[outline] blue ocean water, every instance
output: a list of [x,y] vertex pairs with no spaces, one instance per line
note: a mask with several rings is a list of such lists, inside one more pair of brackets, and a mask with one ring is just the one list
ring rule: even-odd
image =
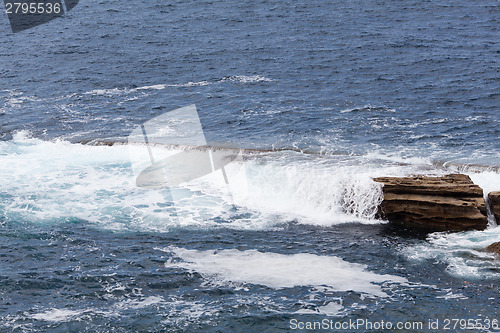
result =
[[[291,330],[290,320],[345,322],[351,320],[418,322],[452,319],[498,320],[500,261],[483,249],[500,238],[500,233],[493,220],[488,231],[422,235],[399,230],[374,217],[382,193],[372,177],[418,174],[440,175],[456,171],[466,173],[487,192],[500,189],[500,76],[500,9],[498,1],[307,1],[90,1],[81,1],[68,15],[17,34],[11,33],[6,14],[0,20],[0,313],[0,331],[11,332],[136,332],[278,332]],[[195,103],[207,141],[263,150],[244,157],[250,190],[243,199],[232,198],[208,177],[185,185],[186,198],[175,205],[167,201],[166,191],[137,189],[129,153],[138,147],[85,145],[90,141],[124,141],[137,126],[169,111]],[[433,331],[425,328],[405,331]],[[490,327],[475,331],[496,331]]]

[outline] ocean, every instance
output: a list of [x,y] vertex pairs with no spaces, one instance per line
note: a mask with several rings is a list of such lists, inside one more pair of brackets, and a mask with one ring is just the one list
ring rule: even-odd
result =
[[[500,230],[492,219],[487,230],[429,234],[398,228],[376,217],[383,190],[371,179],[382,176],[467,174],[487,192],[500,190],[500,4],[498,0],[470,1],[431,0],[425,1],[225,1],[116,1],[81,0],[68,14],[33,28],[13,34],[6,14],[0,22],[0,332],[381,332],[500,331],[500,260],[484,248],[500,239]],[[126,144],[131,133],[147,122],[189,105],[195,105],[206,144],[244,148],[241,157],[227,166],[228,187],[218,172],[183,183],[176,189],[137,187],[134,157],[148,152],[146,145]],[[182,154],[185,148],[160,145],[152,147],[155,154]]]

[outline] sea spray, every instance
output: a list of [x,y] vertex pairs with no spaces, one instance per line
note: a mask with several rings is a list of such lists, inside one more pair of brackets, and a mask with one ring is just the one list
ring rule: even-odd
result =
[[[70,143],[62,140],[48,141],[31,138],[27,132],[20,132],[10,141],[0,142],[0,172],[4,177],[1,199],[2,215],[8,220],[22,219],[39,223],[52,223],[73,218],[89,221],[103,228],[161,231],[181,227],[201,227],[266,228],[273,225],[294,221],[305,224],[329,226],[341,223],[385,223],[375,219],[377,208],[383,198],[380,185],[372,181],[373,177],[390,175],[401,176],[417,173],[440,174],[444,171],[440,169],[429,170],[429,165],[384,161],[379,155],[373,160],[366,156],[333,155],[327,156],[288,151],[270,152],[253,152],[244,156],[244,160],[228,165],[228,175],[235,190],[234,199],[227,196],[227,188],[218,173],[197,179],[182,185],[183,200],[176,204],[178,211],[174,210],[162,190],[139,189],[135,185],[129,157],[129,149],[144,151],[144,147],[110,146],[94,146]],[[499,175],[494,172],[484,172],[471,175],[476,182],[494,184]],[[180,148],[152,147],[158,150],[166,150],[165,154],[171,154]],[[221,224],[217,221],[227,219],[231,222]],[[244,169],[244,175],[236,176]]]

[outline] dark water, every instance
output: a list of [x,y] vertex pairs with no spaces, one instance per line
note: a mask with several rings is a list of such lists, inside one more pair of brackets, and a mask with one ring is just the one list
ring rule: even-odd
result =
[[[497,164],[499,127],[497,112],[499,98],[499,14],[498,1],[465,2],[452,3],[447,1],[353,2],[315,1],[311,3],[283,2],[248,2],[209,1],[157,3],[108,1],[104,2],[85,1],[67,16],[50,24],[21,34],[11,34],[5,21],[1,55],[3,116],[1,120],[3,137],[15,130],[28,129],[43,137],[89,138],[125,135],[131,126],[178,107],[196,103],[211,135],[226,135],[260,147],[273,145],[307,147],[321,145],[334,150],[366,150],[374,147],[391,151],[395,146],[418,150],[415,154],[435,154],[466,158],[473,152],[481,152],[475,157]],[[125,94],[124,89],[161,84],[168,86],[159,91],[142,90]],[[105,95],[85,94],[97,89],[118,89]],[[200,86],[184,86],[189,82],[207,84]],[[11,105],[20,96],[23,103]],[[253,84],[242,84],[254,76]]]
[[[442,331],[445,319],[499,320],[499,261],[482,249],[500,238],[494,222],[486,232],[418,235],[395,229],[373,217],[381,193],[370,177],[385,175],[438,174],[457,171],[456,165],[467,163],[500,167],[500,45],[500,3],[496,1],[309,1],[88,1],[82,1],[64,17],[20,33],[12,34],[5,14],[0,22],[0,238],[0,331],[111,332],[133,331],[268,332],[290,331],[290,320],[342,322],[352,320],[423,322],[439,319]],[[176,208],[165,200],[165,192],[136,189],[127,147],[82,146],[78,142],[98,139],[123,141],[135,127],[168,111],[195,103],[208,142],[231,142],[245,148],[282,148],[288,151],[254,154],[244,165],[253,187],[249,198],[235,204],[206,180],[188,186],[189,197]],[[500,174],[487,168],[476,170],[458,167],[487,191],[500,190]]]

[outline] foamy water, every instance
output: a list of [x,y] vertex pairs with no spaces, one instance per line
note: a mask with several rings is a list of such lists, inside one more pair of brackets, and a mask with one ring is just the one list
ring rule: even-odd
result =
[[[38,224],[58,224],[75,218],[90,222],[102,229],[164,232],[180,228],[231,228],[245,230],[264,230],[292,221],[306,225],[329,226],[347,223],[378,224],[387,222],[375,219],[377,207],[382,199],[381,186],[373,181],[373,177],[389,175],[401,176],[419,173],[434,175],[445,174],[447,170],[432,168],[432,161],[374,154],[359,157],[312,155],[290,152],[251,153],[246,159],[227,166],[230,186],[225,185],[221,174],[215,173],[177,187],[178,200],[168,203],[169,192],[165,190],[147,190],[136,188],[130,157],[146,153],[143,145],[89,146],[57,140],[48,142],[32,138],[25,132],[17,134],[12,141],[0,142],[0,173],[3,179],[0,205],[4,222],[22,220]],[[446,264],[450,274],[467,278],[497,277],[498,263],[493,255],[484,251],[485,247],[498,240],[498,227],[484,231],[430,235],[426,243],[402,251],[411,260],[438,260]],[[500,187],[500,175],[495,171],[469,172],[473,181],[485,189],[485,194]],[[224,259],[236,263],[255,259],[255,266],[259,266],[259,253],[233,253]],[[362,272],[361,268],[338,261],[346,281]],[[271,255],[270,262],[292,262],[302,257],[278,257]],[[276,278],[274,288],[281,282],[286,286],[286,276],[298,276],[294,270]],[[160,154],[174,154],[176,150],[153,146]],[[207,268],[196,261],[188,265],[206,272]],[[235,265],[228,279],[235,278],[231,275],[243,268]],[[317,267],[321,267],[321,260],[341,260],[337,258],[320,258]],[[255,282],[264,277],[254,271]],[[304,254],[304,263],[315,258]],[[208,260],[209,255],[200,252],[199,256]],[[225,270],[221,261],[219,269]]]
[[230,283],[263,285],[274,289],[291,288],[299,286],[306,286],[320,288],[325,288],[332,291],[351,291],[358,292],[372,296],[387,297],[380,285],[384,283],[403,283],[408,281],[404,278],[396,276],[375,274],[367,270],[366,266],[347,262],[337,257],[331,256],[321,256],[304,253],[289,255],[274,253],[264,253],[254,250],[243,251],[233,250],[209,251],[198,251],[172,247],[163,250],[175,253],[175,257],[180,257],[182,261],[172,260],[166,263],[166,267],[174,267],[186,269],[200,273],[211,283]]
[[[225,184],[221,173],[217,172],[183,184],[174,190],[178,197],[173,205],[166,205],[171,194],[166,189],[152,190],[139,189],[135,185],[135,177],[140,170],[132,168],[131,156],[144,158],[143,167],[147,166],[149,159],[146,147],[141,145],[91,146],[71,143],[59,140],[47,141],[32,138],[25,132],[19,132],[13,140],[0,143],[0,171],[5,179],[2,191],[6,196],[3,201],[3,213],[8,219],[22,218],[42,223],[70,218],[78,218],[97,223],[105,228],[137,228],[147,230],[167,230],[171,227],[192,225],[213,227],[218,224],[210,221],[219,216],[228,216],[231,207],[236,207],[239,213],[248,213],[252,218],[234,221],[228,225],[237,228],[263,228],[271,226],[270,219],[277,223],[293,220],[306,224],[327,226],[342,223],[385,223],[374,218],[383,196],[381,186],[371,179],[380,176],[404,176],[414,174],[443,175],[447,170],[433,167],[430,160],[387,156],[373,153],[366,156],[311,155],[294,152],[251,153],[242,160],[228,165],[229,187]],[[500,186],[500,175],[494,171],[469,172],[473,180],[485,189],[485,195]],[[167,156],[180,152],[174,149],[156,146],[152,148],[158,156]],[[124,217],[131,222],[127,225],[122,225]]]
[[[371,180],[371,176],[384,174],[384,168],[354,171],[350,165],[337,167],[334,160],[319,163],[306,157],[303,161],[293,160],[298,156],[283,154],[257,155],[244,162],[237,162],[227,168],[231,188],[226,187],[220,174],[212,174],[182,185],[177,191],[182,198],[174,203],[176,208],[165,206],[166,190],[145,190],[136,187],[130,156],[146,152],[145,146],[88,146],[61,141],[44,141],[30,138],[24,133],[18,133],[13,141],[0,143],[2,161],[0,169],[5,178],[3,192],[12,196],[14,200],[3,200],[4,215],[9,219],[22,218],[40,223],[48,223],[67,218],[78,218],[100,224],[103,228],[121,228],[118,221],[126,217],[134,227],[164,230],[177,225],[212,225],[209,219],[225,214],[234,203],[241,211],[252,214],[252,226],[245,221],[234,222],[235,227],[264,227],[266,216],[277,216],[276,223],[285,222],[289,219],[297,219],[302,223],[328,225],[348,222],[383,223],[374,219],[376,209],[381,199],[381,187]],[[176,209],[186,213],[180,218],[171,218]],[[177,152],[169,150],[166,155]]]

